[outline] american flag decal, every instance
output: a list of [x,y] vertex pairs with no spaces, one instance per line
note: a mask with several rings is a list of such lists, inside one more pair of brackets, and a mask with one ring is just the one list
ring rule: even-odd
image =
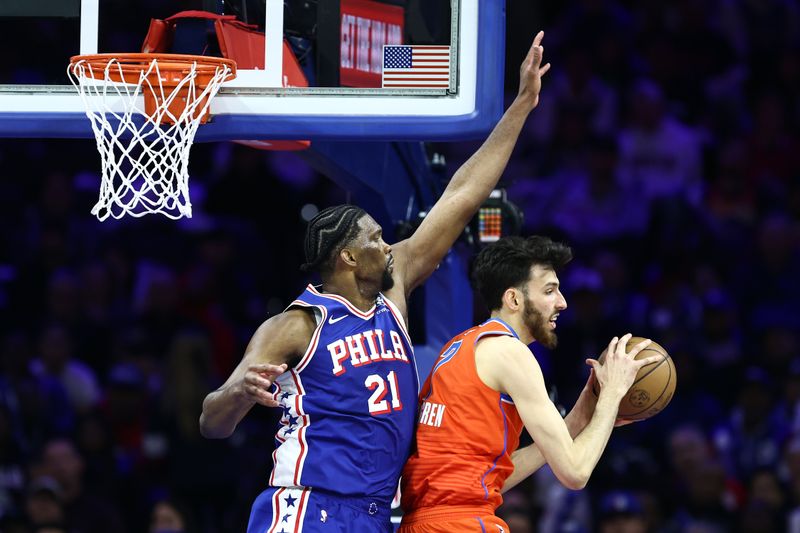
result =
[[383,63],[382,88],[449,88],[450,80],[450,46],[412,45],[385,45],[383,49],[384,56]]

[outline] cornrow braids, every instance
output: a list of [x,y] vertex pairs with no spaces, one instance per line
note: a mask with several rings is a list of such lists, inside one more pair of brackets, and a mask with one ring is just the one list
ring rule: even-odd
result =
[[345,246],[356,237],[358,230],[357,221],[367,214],[364,210],[356,206],[345,204],[324,209],[309,221],[306,231],[304,243],[304,249],[306,262],[300,267],[303,272],[316,271],[325,274],[333,270],[334,263],[333,259],[341,250]]

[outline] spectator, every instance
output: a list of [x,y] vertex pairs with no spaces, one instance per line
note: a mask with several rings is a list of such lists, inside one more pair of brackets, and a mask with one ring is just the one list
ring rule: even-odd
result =
[[42,476],[32,480],[28,487],[25,507],[28,518],[35,531],[47,527],[57,528],[63,527],[66,521],[66,515],[63,505],[63,494],[61,488],[55,479],[47,476]]
[[76,413],[83,413],[87,412],[97,405],[100,399],[100,391],[96,376],[89,366],[79,359],[74,358],[72,353],[73,345],[72,336],[66,327],[58,323],[51,323],[42,329],[39,336],[39,349],[40,357],[31,361],[31,372],[38,377],[48,376],[56,379],[62,384],[67,393],[70,405]]
[[635,494],[625,491],[612,491],[602,497],[598,513],[598,533],[646,533],[647,526],[642,505]]
[[780,453],[789,436],[788,422],[777,408],[774,383],[769,375],[760,367],[751,367],[746,370],[740,386],[736,406],[730,414],[728,420],[715,431],[714,439],[716,447],[733,473],[741,479],[746,479],[759,469],[776,467],[780,458]]
[[531,120],[532,131],[539,141],[546,142],[552,138],[563,113],[567,111],[577,113],[588,126],[591,134],[598,136],[610,136],[615,130],[618,113],[617,94],[601,80],[594,75],[591,67],[592,51],[582,43],[568,44],[563,53],[563,70],[556,72],[554,77],[550,82],[550,90],[547,95],[542,96],[542,113]]
[[701,156],[701,143],[697,134],[669,113],[661,88],[652,81],[641,80],[633,87],[631,117],[629,125],[621,130],[619,136],[620,158],[620,179],[622,184],[631,187],[652,202],[666,201],[671,205],[681,205],[698,206],[702,197]]
[[56,434],[62,434],[70,431],[74,423],[74,412],[63,384],[55,377],[48,375],[35,375],[31,370],[32,352],[28,338],[22,331],[11,331],[3,339],[0,348],[0,392],[3,398],[3,402],[9,410],[10,422],[22,445],[31,448]]
[[767,469],[762,469],[755,472],[751,477],[748,484],[748,500],[751,504],[757,502],[764,505],[768,510],[771,515],[782,517],[786,515],[787,505],[787,498],[783,485],[779,479],[775,470]]
[[101,495],[93,493],[92,488],[84,485],[84,462],[71,441],[67,439],[55,439],[46,443],[42,451],[40,462],[36,467],[44,475],[51,476],[59,485],[64,514],[64,521],[68,529],[73,529],[86,533],[125,533],[123,523],[116,505]]
[[151,511],[150,518],[149,533],[194,533],[196,529],[193,524],[191,515],[183,503],[173,498],[165,498],[156,502]]
[[594,138],[588,143],[585,167],[575,172],[569,179],[565,179],[559,194],[551,199],[548,211],[551,224],[556,228],[568,236],[569,240],[587,246],[591,244],[598,247],[604,243],[640,236],[647,225],[649,214],[647,203],[638,198],[635,190],[619,181],[617,173],[617,146],[613,140],[604,138]]
[[679,504],[677,510],[668,521],[666,530],[670,532],[678,532],[699,530],[711,533],[722,533],[731,531],[734,526],[733,513],[736,507],[730,500],[726,491],[725,472],[719,463],[707,462],[701,464],[687,473],[685,489],[684,493],[679,494]]

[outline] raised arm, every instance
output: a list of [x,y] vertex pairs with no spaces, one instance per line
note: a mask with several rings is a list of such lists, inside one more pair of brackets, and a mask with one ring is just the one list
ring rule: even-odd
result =
[[[592,365],[601,384],[601,391],[591,421],[575,439],[571,437],[566,424],[548,397],[540,367],[529,350],[519,341],[509,338],[492,338],[484,340],[486,353],[481,355],[481,345],[477,357],[479,374],[487,385],[511,396],[526,427],[544,457],[561,483],[568,488],[576,490],[584,487],[604,450],[616,419],[619,403],[632,384],[640,367],[658,360],[658,355],[635,361],[634,356],[650,342],[645,340],[626,354],[625,347],[631,335],[626,335],[621,340],[614,338],[609,345],[608,354],[604,366],[592,360]],[[480,361],[488,356],[495,363],[491,366]]]
[[497,184],[506,166],[527,116],[537,106],[541,87],[541,78],[550,68],[549,63],[542,67],[543,48],[541,44],[544,33],[539,31],[520,69],[520,85],[518,95],[479,150],[455,173],[441,197],[432,208],[419,227],[411,237],[393,246],[393,251],[405,293],[409,293],[431,274],[463,230],[466,225]]
[[269,392],[275,378],[286,370],[291,361],[301,356],[308,345],[315,328],[314,320],[305,310],[293,309],[271,318],[263,323],[253,335],[247,347],[243,358],[223,385],[205,397],[199,423],[201,434],[207,438],[227,438],[232,434],[238,424],[256,403],[272,408],[278,405]]

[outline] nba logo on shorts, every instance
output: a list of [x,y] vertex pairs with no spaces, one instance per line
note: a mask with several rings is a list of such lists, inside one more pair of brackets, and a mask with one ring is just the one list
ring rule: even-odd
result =
[[496,524],[497,527],[499,531],[499,533],[505,533],[505,531],[503,527],[499,525]]

